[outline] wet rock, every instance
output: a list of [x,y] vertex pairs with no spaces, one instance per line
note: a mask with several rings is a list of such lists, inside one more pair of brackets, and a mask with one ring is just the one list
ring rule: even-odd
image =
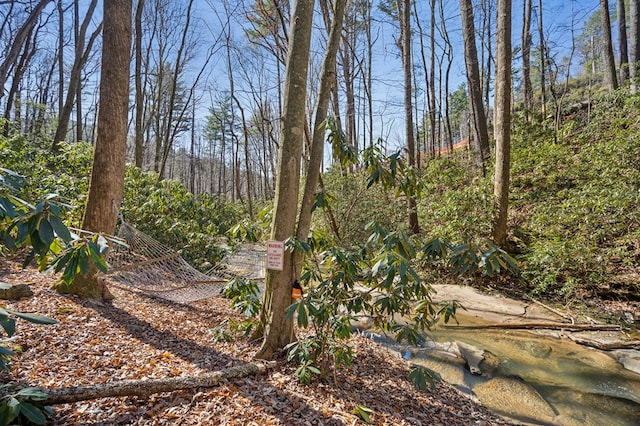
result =
[[618,360],[618,362],[628,370],[632,371],[640,375],[640,351],[636,350],[629,349],[625,349],[621,350],[612,351],[612,355]]
[[499,358],[490,351],[484,350],[484,358],[479,365],[481,371],[483,375],[489,377],[493,377],[501,362]]
[[467,344],[463,342],[457,342],[457,345],[463,358],[466,362],[469,369],[472,374],[481,376],[482,372],[479,365],[484,359],[484,351],[471,345]]
[[518,377],[514,376],[508,377],[497,377],[484,383],[477,384],[473,389],[481,403],[490,409],[509,417],[524,421],[531,420],[531,413],[536,413],[536,424],[540,424],[540,422],[553,423],[556,413],[552,406],[531,386]]
[[33,296],[33,293],[31,289],[27,284],[22,283],[20,284],[16,284],[7,289],[0,290],[0,299],[9,300],[17,300]]
[[548,359],[552,351],[552,348],[544,343],[527,340],[522,341],[517,341],[516,346],[520,349],[530,354],[536,358],[543,359]]

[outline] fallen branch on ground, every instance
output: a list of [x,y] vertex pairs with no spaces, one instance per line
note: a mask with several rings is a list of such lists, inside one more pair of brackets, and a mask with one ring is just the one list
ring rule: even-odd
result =
[[160,379],[134,380],[128,380],[95,385],[59,388],[42,389],[50,397],[44,402],[48,405],[60,404],[109,397],[132,396],[147,397],[151,394],[204,387],[213,387],[225,380],[261,374],[267,371],[269,364],[263,363],[248,363],[242,365],[201,375],[196,377],[176,377]]
[[506,324],[497,324],[475,325],[444,325],[441,327],[448,329],[467,329],[471,330],[476,329],[544,329],[576,331],[618,331],[622,328],[618,325],[612,324],[575,324],[553,323],[521,323],[517,324],[511,323]]
[[569,335],[568,338],[574,342],[584,346],[589,346],[601,350],[606,351],[610,351],[620,349],[635,349],[640,350],[640,340],[617,341],[615,342],[600,342],[590,339],[586,338],[582,338]]

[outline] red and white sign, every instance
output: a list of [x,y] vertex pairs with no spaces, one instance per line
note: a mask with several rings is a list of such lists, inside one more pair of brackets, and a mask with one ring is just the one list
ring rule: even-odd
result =
[[284,242],[280,241],[267,241],[267,269],[272,270],[282,271],[284,263]]

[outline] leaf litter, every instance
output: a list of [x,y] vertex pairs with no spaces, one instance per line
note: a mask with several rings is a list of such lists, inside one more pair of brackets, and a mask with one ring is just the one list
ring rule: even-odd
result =
[[[118,286],[109,286],[115,298],[111,303],[100,304],[57,293],[50,288],[56,277],[5,260],[0,265],[0,278],[11,284],[28,283],[34,294],[31,298],[5,303],[11,309],[45,315],[57,320],[58,324],[43,326],[20,321],[12,343],[16,349],[11,372],[0,375],[2,381],[46,388],[100,384],[123,380],[195,376],[251,362],[260,345],[241,337],[227,342],[214,339],[214,328],[226,319],[243,319],[230,308],[228,299],[216,298],[185,304],[163,301]],[[52,425],[350,425],[366,424],[356,413],[365,409],[372,425],[503,425],[512,423],[497,416],[445,383],[438,383],[436,391],[415,389],[408,378],[411,368],[399,355],[364,337],[354,335],[350,343],[354,349],[354,363],[323,382],[306,385],[299,383],[294,374],[296,366],[285,362],[284,357],[264,375],[226,381],[217,387],[152,394],[146,398],[132,397],[105,398],[55,406],[55,415],[48,423]]]

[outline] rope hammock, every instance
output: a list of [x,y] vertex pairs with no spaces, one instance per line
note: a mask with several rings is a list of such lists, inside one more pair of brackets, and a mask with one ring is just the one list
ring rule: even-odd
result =
[[221,296],[221,291],[229,280],[239,278],[254,280],[263,279],[265,256],[264,248],[257,246],[242,246],[239,250],[211,269],[205,274],[195,269],[184,260],[178,252],[164,245],[125,222],[121,221],[117,236],[127,244],[112,244],[108,258],[110,267],[107,277],[117,283],[137,289],[147,294],[180,303],[187,303],[208,298]]

